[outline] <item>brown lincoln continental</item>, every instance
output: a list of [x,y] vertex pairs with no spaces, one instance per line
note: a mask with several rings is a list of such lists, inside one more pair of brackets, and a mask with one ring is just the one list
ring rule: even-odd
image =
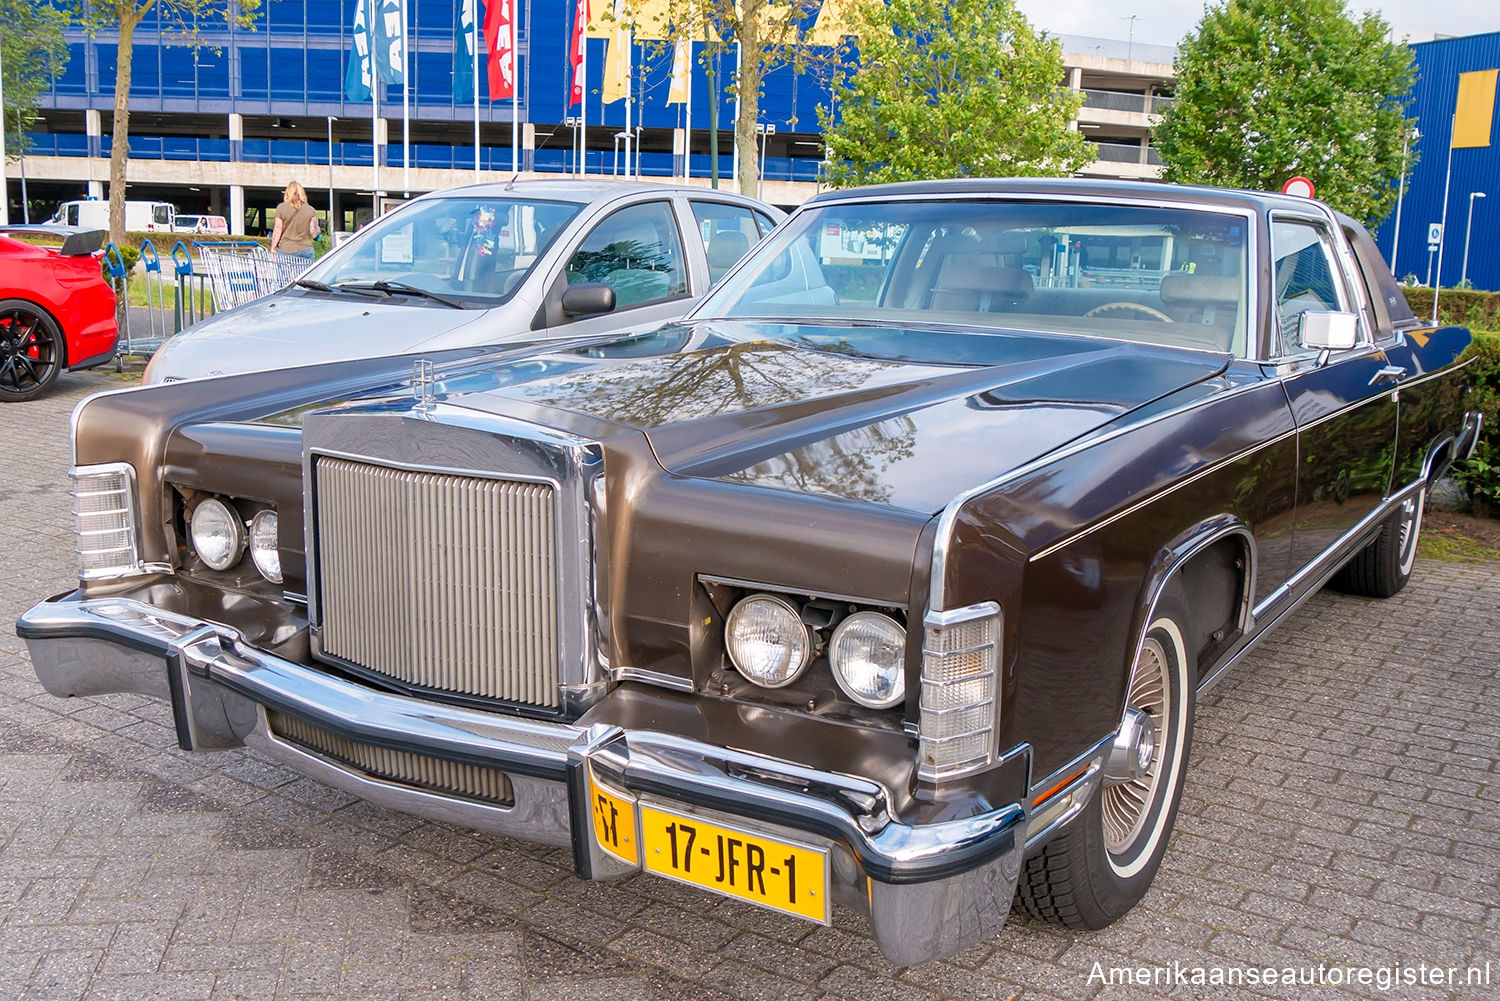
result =
[[[80,585],[27,611],[18,624],[44,686],[60,697],[132,690],[170,700],[181,746],[207,750],[247,744],[291,768],[382,805],[572,850],[579,877],[606,880],[644,871],[820,923],[837,903],[865,914],[887,958],[921,964],[996,933],[1013,905],[1075,927],[1099,928],[1126,913],[1160,867],[1183,787],[1197,695],[1323,583],[1386,597],[1408,580],[1428,484],[1477,439],[1455,364],[1470,334],[1417,321],[1363,228],[1315,201],[1274,195],[1121,183],[968,181],[892,186],[819,196],[780,226],[683,321],[643,335],[555,339],[404,359],[374,359],[100,394],[75,411],[73,470]],[[610,290],[587,286],[573,295],[607,309]]]

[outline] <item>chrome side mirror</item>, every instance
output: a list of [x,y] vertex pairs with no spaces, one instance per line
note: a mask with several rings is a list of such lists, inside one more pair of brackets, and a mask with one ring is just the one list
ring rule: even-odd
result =
[[1354,347],[1357,342],[1357,315],[1349,312],[1308,310],[1299,315],[1299,342],[1304,349],[1325,351],[1346,350]]

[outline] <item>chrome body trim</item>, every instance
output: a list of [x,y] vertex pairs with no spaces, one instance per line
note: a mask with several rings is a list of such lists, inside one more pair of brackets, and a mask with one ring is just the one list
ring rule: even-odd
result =
[[[1306,591],[1292,607],[1297,605],[1340,569],[1349,556],[1360,547],[1352,544],[1372,531],[1409,497],[1427,486],[1423,478],[1409,484],[1391,495],[1323,551],[1316,560],[1297,570],[1280,586],[1254,607],[1252,614],[1258,622],[1278,603],[1305,586]],[[1222,668],[1216,668],[1210,676],[1217,675]],[[1284,611],[1276,614],[1276,620],[1285,615]],[[1307,586],[1310,580],[1316,580],[1315,586]],[[1235,659],[1244,651],[1236,652]]]
[[1027,819],[1024,852],[1028,858],[1038,852],[1084,810],[1100,785],[1102,771],[1101,758],[1096,754],[1094,759],[1087,764],[1083,773],[1041,804],[1032,805]]
[[693,681],[689,678],[646,669],[627,666],[617,666],[604,669],[610,679],[616,682],[632,681],[676,691],[691,692],[695,690]]
[[[895,820],[890,792],[877,782],[663,732],[534,720],[425,701],[382,692],[252,647],[232,628],[166,612],[126,597],[86,599],[75,592],[39,604],[21,615],[16,631],[27,642],[39,679],[56,696],[131,690],[171,701],[180,743],[187,749],[248,744],[296,771],[381,805],[547,844],[576,846],[592,838],[591,816],[580,808],[584,764],[626,793],[737,816],[792,837],[832,844],[831,873],[844,901],[868,914],[880,949],[894,962],[913,964],[950,954],[990,936],[1003,925],[1019,875],[1025,812],[1022,803],[977,804],[969,815],[925,825]],[[301,719],[350,740],[497,769],[510,777],[515,803],[504,808],[379,780],[279,739],[267,729],[267,708]],[[591,870],[585,860],[579,874],[604,879],[624,873]]]
[[901,604],[893,605],[887,602],[850,594],[799,589],[742,579],[705,574],[698,574],[697,579],[703,582],[742,588],[753,591],[781,594],[796,594],[867,606],[874,608],[900,608],[905,610],[906,606]]

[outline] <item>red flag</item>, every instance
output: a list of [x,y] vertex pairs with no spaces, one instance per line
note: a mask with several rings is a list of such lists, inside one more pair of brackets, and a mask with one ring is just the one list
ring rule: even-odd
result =
[[483,27],[488,57],[488,91],[491,100],[512,97],[515,92],[515,54],[512,45],[513,0],[486,0]]
[[585,57],[585,29],[590,19],[589,0],[577,0],[575,20],[569,57],[569,61],[572,68],[572,80],[569,106],[581,104],[583,97],[583,86],[580,76],[580,69]]

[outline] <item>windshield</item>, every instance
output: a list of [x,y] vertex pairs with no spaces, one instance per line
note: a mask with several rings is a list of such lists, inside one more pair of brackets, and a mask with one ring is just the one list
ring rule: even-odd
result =
[[973,327],[1056,331],[1244,354],[1247,326],[1246,217],[1206,211],[1094,203],[961,200],[836,203],[801,212],[752,253],[751,258],[694,312],[694,318],[860,321],[894,324],[939,323]]
[[347,247],[310,269],[303,277],[335,286],[347,283],[399,282],[486,306],[502,303],[514,293],[542,253],[583,207],[575,203],[478,196],[418,200],[358,232]]

